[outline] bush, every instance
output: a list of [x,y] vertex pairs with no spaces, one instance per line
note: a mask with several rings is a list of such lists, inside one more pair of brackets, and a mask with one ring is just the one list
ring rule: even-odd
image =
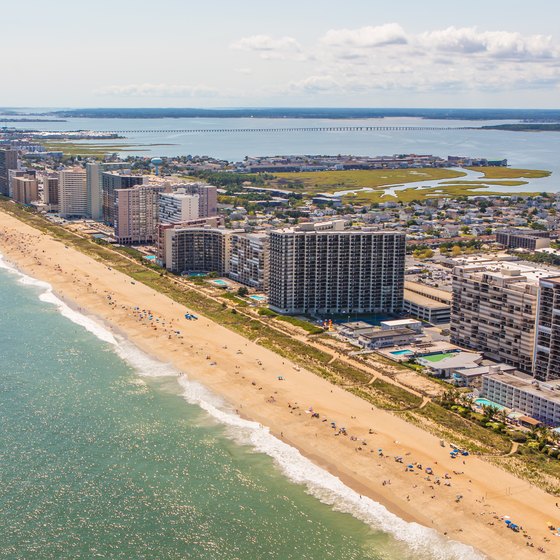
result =
[[272,317],[276,317],[278,314],[268,308],[262,307],[258,309],[258,314],[262,316]]

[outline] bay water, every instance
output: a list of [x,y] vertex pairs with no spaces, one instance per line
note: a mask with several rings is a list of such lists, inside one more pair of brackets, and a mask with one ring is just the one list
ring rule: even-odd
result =
[[[531,181],[526,185],[515,187],[493,187],[491,191],[512,192],[543,191],[560,192],[560,132],[526,132],[464,128],[498,124],[510,121],[478,121],[425,119],[409,117],[388,117],[381,119],[296,119],[230,118],[125,119],[113,118],[68,118],[66,122],[30,123],[24,127],[48,131],[86,130],[103,131],[121,131],[126,138],[101,142],[110,145],[123,145],[121,155],[169,156],[186,155],[206,155],[231,161],[240,161],[247,156],[302,155],[330,155],[345,154],[369,156],[414,153],[441,156],[456,155],[494,159],[507,159],[511,167],[549,170],[552,177]],[[347,130],[311,130],[315,128],[365,126],[402,127],[433,127],[435,130],[393,130],[371,131]],[[306,131],[286,132],[272,129],[306,128]],[[263,131],[233,132],[236,129],[270,129]],[[200,132],[201,128],[220,132]]]

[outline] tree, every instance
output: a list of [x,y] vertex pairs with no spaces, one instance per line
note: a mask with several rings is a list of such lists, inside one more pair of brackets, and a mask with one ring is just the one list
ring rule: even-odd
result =
[[453,257],[456,257],[462,254],[462,250],[460,246],[456,245],[454,245],[451,250],[451,253]]
[[244,297],[248,295],[249,291],[247,287],[243,286],[241,287],[239,287],[237,291],[237,295]]

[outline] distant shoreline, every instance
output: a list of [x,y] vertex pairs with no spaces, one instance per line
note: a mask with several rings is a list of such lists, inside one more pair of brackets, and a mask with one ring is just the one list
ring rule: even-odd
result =
[[13,116],[36,116],[68,118],[109,118],[132,119],[183,118],[257,118],[280,119],[381,119],[390,117],[395,118],[415,118],[441,120],[464,120],[468,121],[487,120],[521,120],[544,121],[560,121],[560,109],[549,110],[533,109],[454,109],[444,108],[426,109],[404,108],[283,108],[217,108],[213,109],[193,108],[90,108],[55,110],[32,114],[28,113]]

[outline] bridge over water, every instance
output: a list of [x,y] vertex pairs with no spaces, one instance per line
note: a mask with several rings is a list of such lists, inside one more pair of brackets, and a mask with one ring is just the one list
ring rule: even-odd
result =
[[476,127],[444,127],[422,126],[333,126],[331,127],[288,127],[266,128],[244,128],[178,129],[154,129],[132,130],[117,130],[105,131],[110,133],[117,134],[145,133],[154,134],[199,133],[274,133],[299,132],[341,132],[354,131],[359,132],[382,131],[431,131],[454,130],[463,130],[472,129]]

